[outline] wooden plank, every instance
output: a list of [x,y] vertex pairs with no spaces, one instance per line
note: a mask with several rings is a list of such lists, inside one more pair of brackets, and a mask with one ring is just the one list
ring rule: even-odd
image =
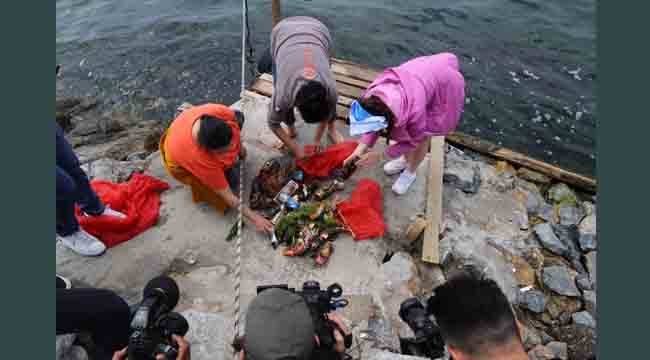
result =
[[378,71],[370,68],[366,66],[361,65],[340,59],[332,58],[332,67],[333,72],[352,78],[369,82],[371,82],[381,73]]
[[[336,81],[337,90],[338,94],[350,98],[355,99],[359,98],[362,94],[365,89],[361,88],[341,82]],[[259,75],[259,79],[264,81],[272,83],[273,82],[272,75],[267,73]]]
[[343,83],[360,88],[361,90],[365,90],[368,86],[370,82],[363,80],[356,79],[342,75],[334,72],[334,76],[337,82]]
[[439,264],[439,239],[442,217],[442,199],[443,177],[444,147],[444,137],[441,136],[431,137],[430,145],[429,172],[427,180],[427,192],[426,213],[425,211],[427,226],[424,233],[422,252],[422,261],[430,263]]
[[[449,143],[461,148],[465,148],[500,160],[504,160],[521,167],[525,167],[551,177],[557,180],[594,194],[597,190],[597,184],[596,180],[552,165],[506,148],[499,147],[487,141],[459,132],[455,132],[445,137]],[[337,87],[340,91],[337,108],[337,118],[344,121],[347,119],[350,103],[359,96],[363,90],[354,86],[337,82]],[[271,74],[264,74],[252,85],[251,90],[266,96],[271,96],[273,90]],[[348,73],[357,72],[355,76],[367,76],[369,69],[361,67],[355,68],[355,66],[343,61],[333,59],[333,68],[337,66]],[[343,79],[349,75],[339,75]]]
[[588,192],[595,193],[597,190],[597,184],[596,180],[564,169],[557,167],[536,159],[531,158],[525,155],[506,148],[501,147],[487,141],[465,134],[459,132],[455,132],[446,136],[447,141],[451,144],[463,148],[467,148],[476,152],[523,167],[536,171],[549,176],[557,180],[579,188]]
[[[248,91],[250,92],[268,97],[270,97],[273,91],[273,87],[271,83],[265,80],[258,79],[251,85]],[[337,113],[337,119],[346,122],[349,110],[349,103],[353,100],[339,96],[339,100],[336,111]],[[343,105],[347,102],[347,105]]]

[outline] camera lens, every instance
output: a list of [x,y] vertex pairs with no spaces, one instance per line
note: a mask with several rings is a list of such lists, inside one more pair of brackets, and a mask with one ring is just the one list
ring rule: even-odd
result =
[[312,280],[311,280],[303,283],[303,291],[316,290],[320,290],[320,286],[319,282]]
[[334,283],[327,288],[327,291],[330,296],[334,298],[337,298],[342,296],[342,288],[338,283]]

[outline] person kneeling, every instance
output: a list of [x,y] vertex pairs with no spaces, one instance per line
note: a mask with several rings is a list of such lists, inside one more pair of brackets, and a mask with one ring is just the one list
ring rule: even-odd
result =
[[[427,154],[431,136],[445,136],[457,127],[464,105],[464,79],[460,71],[458,59],[453,53],[443,53],[415,58],[397,67],[387,69],[370,84],[360,99],[351,104],[349,117],[351,135],[362,135],[359,145],[352,155],[345,160],[345,164],[359,157],[358,166],[373,166],[385,156],[390,160],[384,164],[384,171],[388,176],[400,174],[391,189],[398,195],[404,195],[416,179],[416,169]],[[380,136],[384,136],[393,143],[384,152],[370,151]]]
[[[239,161],[243,161],[246,156],[246,151],[242,144],[240,135],[244,120],[242,114],[224,105],[210,103],[187,108],[179,114],[162,137],[160,143],[160,150],[163,162],[168,172],[175,178],[191,188],[193,202],[207,202],[216,210],[223,214],[227,208],[238,208],[240,201],[237,195],[239,184]],[[242,214],[262,232],[271,232],[273,227],[270,221],[244,205]]]

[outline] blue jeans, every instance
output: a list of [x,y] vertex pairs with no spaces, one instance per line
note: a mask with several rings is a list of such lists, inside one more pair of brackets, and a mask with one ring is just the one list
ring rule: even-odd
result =
[[56,135],[56,193],[57,209],[56,214],[57,218],[56,227],[57,234],[61,236],[67,236],[79,230],[79,226],[74,213],[74,205],[78,203],[82,211],[90,215],[100,215],[104,210],[104,206],[90,186],[88,178],[84,171],[80,168],[80,164],[78,159],[74,153],[71,146],[64,137],[63,131],[57,124]]

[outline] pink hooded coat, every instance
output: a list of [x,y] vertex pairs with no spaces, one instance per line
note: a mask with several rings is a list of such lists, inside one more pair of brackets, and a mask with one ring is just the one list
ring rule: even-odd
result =
[[[429,136],[446,135],[455,129],[459,121],[464,105],[464,79],[459,70],[459,63],[457,57],[450,53],[441,53],[435,55],[419,57],[411,60],[397,67],[387,69],[376,79],[369,86],[361,97],[366,98],[372,95],[378,96],[391,110],[395,116],[395,123],[389,138],[397,143],[385,149],[389,158],[395,158],[414,150],[417,145]],[[362,136],[360,141],[370,147],[374,146],[379,137],[379,133],[369,133]]]

